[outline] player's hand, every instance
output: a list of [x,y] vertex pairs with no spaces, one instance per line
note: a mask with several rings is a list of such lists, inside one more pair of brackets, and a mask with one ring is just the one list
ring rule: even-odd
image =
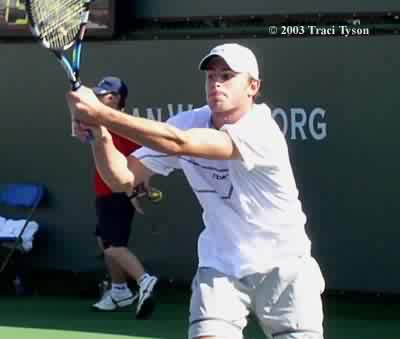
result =
[[67,103],[70,110],[71,115],[73,119],[90,126],[99,124],[100,113],[104,105],[104,104],[100,102],[94,93],[89,87],[82,86],[76,91],[71,91],[66,94]]

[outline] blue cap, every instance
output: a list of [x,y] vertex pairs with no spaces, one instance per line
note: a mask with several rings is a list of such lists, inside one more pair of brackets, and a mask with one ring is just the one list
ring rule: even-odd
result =
[[128,89],[125,83],[120,79],[116,77],[111,76],[107,76],[102,79],[93,89],[93,90],[96,95],[104,95],[108,93],[113,93],[118,94],[121,96],[121,100],[124,101],[128,95]]

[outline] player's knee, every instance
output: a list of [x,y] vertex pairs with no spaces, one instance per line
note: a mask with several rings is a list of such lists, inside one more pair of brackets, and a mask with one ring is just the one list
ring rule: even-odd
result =
[[190,326],[188,336],[191,339],[243,339],[243,328],[241,325],[237,326],[232,323],[228,321],[217,319],[205,319],[193,322]]

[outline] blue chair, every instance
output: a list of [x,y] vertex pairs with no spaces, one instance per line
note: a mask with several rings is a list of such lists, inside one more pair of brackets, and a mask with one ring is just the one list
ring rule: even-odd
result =
[[29,209],[29,211],[24,223],[18,235],[13,237],[0,237],[0,245],[6,246],[10,248],[0,267],[0,273],[2,273],[6,267],[16,250],[24,251],[21,245],[22,236],[28,224],[32,219],[37,209],[47,194],[47,190],[45,186],[41,184],[28,184],[17,183],[6,185],[0,192],[0,203],[8,206],[20,208]]

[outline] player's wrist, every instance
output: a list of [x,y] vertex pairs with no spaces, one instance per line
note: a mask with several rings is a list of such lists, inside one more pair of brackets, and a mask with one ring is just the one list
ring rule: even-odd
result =
[[100,127],[92,129],[93,139],[93,143],[105,143],[112,142],[112,137],[111,135],[106,128],[105,128],[101,126]]

